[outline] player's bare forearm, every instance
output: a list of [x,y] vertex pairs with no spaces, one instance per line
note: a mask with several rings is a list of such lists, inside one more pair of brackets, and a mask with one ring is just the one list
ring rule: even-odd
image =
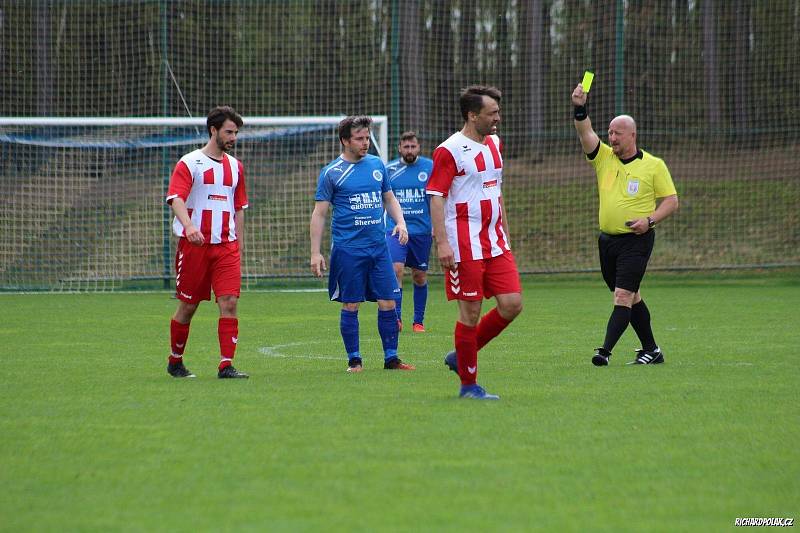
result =
[[600,142],[600,138],[593,130],[590,118],[579,121],[574,119],[574,123],[584,154],[590,154],[596,148]]
[[170,203],[171,208],[173,212],[176,217],[185,228],[190,225],[192,225],[191,218],[190,218],[184,201],[181,198],[177,197],[172,199]]
[[384,205],[387,212],[394,221],[396,225],[406,226],[401,206],[392,192],[388,192],[383,194]]
[[325,261],[321,253],[321,242],[329,204],[328,202],[321,201],[317,201],[311,217],[310,228],[310,239],[311,243],[310,258],[310,267],[313,274],[319,278],[325,270]]
[[430,214],[433,231],[433,235],[437,242],[447,241],[444,220],[444,198],[440,196],[430,195]]
[[240,254],[244,254],[244,246],[245,224],[244,210],[240,209],[234,213],[234,220],[236,232],[236,236],[239,244],[239,248]]
[[651,217],[657,224],[672,215],[679,207],[679,203],[677,195],[671,195],[666,197],[662,198],[657,208],[651,216]]
[[399,242],[402,244],[406,244],[408,240],[408,233],[407,228],[402,211],[402,207],[400,206],[399,202],[391,191],[387,191],[383,196],[384,207],[389,215],[395,222],[395,227],[392,232],[392,235],[398,235]]
[[501,221],[506,237],[506,243],[509,247],[511,242],[507,213],[504,207],[501,212]]
[[322,236],[327,215],[328,207],[328,202],[321,202],[317,201],[311,217],[310,230],[311,254],[320,253]]
[[172,199],[170,205],[173,212],[184,228],[184,236],[193,244],[199,245],[203,243],[204,239],[201,231],[195,227],[190,217],[184,201],[181,198],[177,197]]
[[[590,118],[587,116],[582,120],[574,120],[574,124],[578,134],[584,153],[589,154],[596,148],[600,141],[599,137],[593,130]],[[574,106],[585,106],[589,94],[584,92],[581,84],[578,84],[571,96],[571,101]]]
[[433,228],[433,234],[436,241],[437,249],[437,255],[441,265],[444,269],[455,270],[455,265],[454,252],[447,238],[445,226],[445,200],[442,196],[430,195],[430,206],[431,220]]
[[[677,195],[670,195],[662,199],[653,213],[649,217],[656,224],[664,220],[677,210],[678,206],[678,202]],[[626,223],[635,234],[640,235],[646,233],[650,228],[649,220],[646,217],[633,220]]]

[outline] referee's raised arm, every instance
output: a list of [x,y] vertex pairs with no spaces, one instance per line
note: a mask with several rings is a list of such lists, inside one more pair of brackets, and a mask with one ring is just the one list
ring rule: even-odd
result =
[[574,124],[578,134],[583,150],[585,154],[591,154],[598,147],[600,140],[598,136],[594,131],[585,106],[588,95],[584,92],[582,84],[578,84],[572,94],[571,99],[574,106]]

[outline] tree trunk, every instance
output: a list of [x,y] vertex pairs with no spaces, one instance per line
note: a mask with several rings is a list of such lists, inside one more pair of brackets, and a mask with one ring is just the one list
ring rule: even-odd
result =
[[405,0],[400,9],[400,39],[399,44],[400,82],[400,114],[401,122],[399,126],[401,130],[414,129],[421,138],[427,138],[428,132],[420,131],[422,125],[421,120],[427,116],[426,107],[426,91],[423,77],[425,73],[423,68],[422,55],[421,21],[419,0]]
[[541,158],[539,149],[544,129],[544,71],[543,64],[545,36],[548,30],[544,25],[544,9],[543,0],[533,0],[529,2],[523,2],[520,15],[522,40],[522,52],[523,61],[522,70],[526,73],[522,93],[526,99],[522,107],[525,111],[522,115],[525,122],[522,126],[522,130],[528,133],[529,146],[535,147],[531,154],[536,161]]
[[[616,25],[616,8],[608,1],[603,9],[596,9],[592,11],[594,18],[592,43],[588,43],[591,47],[591,65],[595,70],[595,77],[592,90],[592,105],[591,110],[596,118],[600,119],[599,123],[607,124],[613,116],[615,111],[615,91]],[[581,70],[575,74],[582,74],[583,68]]]
[[735,56],[734,61],[735,66],[733,78],[733,99],[734,107],[733,112],[734,126],[737,137],[746,136],[745,130],[749,124],[749,115],[748,104],[750,100],[750,79],[751,79],[749,46],[751,33],[750,26],[751,9],[750,0],[738,0],[735,7],[734,52]]
[[444,140],[454,129],[459,127],[458,96],[453,84],[453,74],[455,67],[453,59],[453,47],[450,28],[452,13],[451,0],[433,1],[432,28],[432,40],[429,51],[432,57],[432,69],[427,73],[432,79],[433,87],[431,105],[429,109],[440,111],[429,114],[431,118],[430,132],[435,137]]
[[461,5],[461,21],[460,25],[461,41],[460,51],[461,55],[460,82],[461,88],[474,84],[477,76],[477,70],[475,49],[476,35],[476,9],[475,0],[462,0]]
[[50,22],[50,12],[51,6],[49,0],[41,0],[36,7],[35,29],[36,35],[36,66],[37,94],[36,111],[39,116],[52,116],[53,92],[53,65],[51,60],[50,37],[51,33]]
[[708,126],[713,129],[720,128],[720,110],[721,96],[719,92],[719,85],[716,38],[716,18],[714,0],[705,0],[703,7],[703,43],[705,72],[706,110]]

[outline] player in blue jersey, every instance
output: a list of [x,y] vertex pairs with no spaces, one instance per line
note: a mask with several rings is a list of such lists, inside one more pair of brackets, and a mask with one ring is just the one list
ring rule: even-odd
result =
[[412,131],[406,131],[401,136],[398,148],[401,157],[391,162],[387,166],[390,186],[402,208],[404,218],[406,222],[409,236],[407,244],[402,244],[394,233],[395,223],[386,216],[386,240],[391,256],[400,291],[395,303],[398,317],[402,322],[402,282],[405,266],[410,267],[412,272],[414,307],[412,331],[419,333],[425,331],[423,323],[428,294],[427,277],[428,263],[432,240],[432,230],[428,197],[426,188],[433,164],[431,159],[420,156],[420,146],[416,133]]
[[322,169],[319,177],[310,227],[311,249],[310,270],[320,278],[326,267],[325,260],[321,253],[322,236],[329,207],[333,206],[331,226],[332,241],[329,278],[329,298],[342,303],[340,330],[348,358],[348,372],[362,372],[362,359],[359,347],[358,308],[362,301],[378,301],[378,329],[384,352],[384,369],[413,370],[416,368],[401,361],[397,355],[399,324],[395,308],[395,299],[399,292],[384,234],[384,209],[396,222],[393,232],[404,245],[409,238],[401,207],[389,186],[386,169],[382,161],[368,153],[372,120],[365,116],[349,116],[339,123],[339,137],[343,149],[341,155]]

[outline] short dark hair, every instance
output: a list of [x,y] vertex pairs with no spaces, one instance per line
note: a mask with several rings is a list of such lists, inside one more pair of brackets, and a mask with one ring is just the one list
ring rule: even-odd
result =
[[227,119],[235,123],[238,128],[243,127],[243,119],[231,106],[217,106],[208,112],[206,124],[209,137],[211,134],[211,128],[213,127],[219,130]]
[[352,129],[370,128],[373,122],[371,118],[363,115],[358,116],[349,116],[340,121],[338,128],[338,132],[341,143],[344,140],[349,140],[352,136]]
[[479,113],[483,107],[483,96],[487,96],[495,100],[499,105],[502,94],[500,90],[493,86],[473,85],[462,90],[459,100],[462,117],[466,121],[468,118],[468,112]]
[[413,139],[418,140],[418,137],[415,131],[411,130],[409,130],[402,133],[398,144],[400,144],[405,141],[411,140]]

